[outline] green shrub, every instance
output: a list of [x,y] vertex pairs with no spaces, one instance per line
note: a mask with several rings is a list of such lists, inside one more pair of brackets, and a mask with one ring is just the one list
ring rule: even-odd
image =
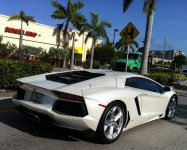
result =
[[23,45],[22,50],[22,55],[27,56],[33,55],[36,56],[40,56],[41,55],[43,51],[46,51],[44,49],[40,47],[36,47],[25,45]]
[[100,61],[96,60],[94,60],[93,63],[93,68],[96,69],[100,68]]
[[9,42],[5,43],[4,45],[4,43],[0,43],[0,59],[9,58],[12,56],[14,56],[17,50],[17,49],[16,45]]
[[9,60],[0,60],[0,87],[1,89],[8,88],[15,88],[17,83],[16,80],[17,79],[23,77],[31,76],[33,75],[40,74],[44,73],[49,72],[53,69],[52,68],[49,64],[45,63],[37,62],[29,62],[21,61],[21,62]]
[[187,79],[185,75],[183,74],[166,73],[160,72],[152,72],[147,75],[146,76],[160,83],[160,84],[167,85],[171,84],[171,83],[176,81],[179,80],[185,80]]
[[160,73],[155,73],[146,75],[148,77],[156,81],[161,84],[165,84],[164,85],[168,84],[169,81],[168,74]]
[[184,74],[175,74],[175,79],[184,80],[186,80],[187,78]]

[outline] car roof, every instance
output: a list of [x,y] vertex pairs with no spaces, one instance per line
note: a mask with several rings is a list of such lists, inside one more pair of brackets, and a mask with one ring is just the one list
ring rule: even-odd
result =
[[156,83],[162,86],[163,86],[163,85],[148,77],[141,75],[133,73],[127,72],[123,72],[110,70],[98,69],[87,69],[86,71],[92,72],[95,73],[101,73],[105,74],[106,78],[108,75],[108,77],[113,76],[117,76],[126,78],[133,77],[139,77],[151,80]]
[[93,73],[102,73],[106,75],[107,76],[121,76],[125,77],[134,76],[145,77],[137,74],[127,72],[123,72],[111,70],[99,69],[87,69],[85,70]]

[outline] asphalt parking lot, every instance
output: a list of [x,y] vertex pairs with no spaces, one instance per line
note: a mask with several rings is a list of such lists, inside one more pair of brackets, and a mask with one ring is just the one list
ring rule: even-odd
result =
[[14,109],[11,103],[10,99],[6,99],[0,100],[0,150],[36,150],[40,149],[42,150],[46,149],[55,150],[85,150],[89,149],[116,150],[167,150],[187,150],[187,94],[180,94],[179,98],[179,102],[177,110],[176,115],[171,121],[162,120],[157,120],[137,127],[122,133],[121,137],[114,143],[106,145],[99,144],[91,137],[86,136],[81,132],[64,129],[51,126],[44,124],[39,124],[28,119],[23,115],[19,112]]

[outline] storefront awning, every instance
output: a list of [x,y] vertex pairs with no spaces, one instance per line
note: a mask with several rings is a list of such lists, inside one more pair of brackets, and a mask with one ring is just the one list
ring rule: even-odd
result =
[[75,53],[82,54],[83,54],[83,49],[80,47],[75,47]]

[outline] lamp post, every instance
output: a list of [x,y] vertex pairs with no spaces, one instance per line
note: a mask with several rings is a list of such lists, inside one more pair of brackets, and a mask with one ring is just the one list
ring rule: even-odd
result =
[[113,42],[113,46],[114,48],[115,40],[115,33],[118,32],[118,29],[114,29]]
[[71,57],[70,70],[73,70],[74,68],[74,57],[75,45],[75,41],[76,43],[77,39],[75,39],[75,32],[73,32],[72,35],[73,42],[72,43],[72,50]]

